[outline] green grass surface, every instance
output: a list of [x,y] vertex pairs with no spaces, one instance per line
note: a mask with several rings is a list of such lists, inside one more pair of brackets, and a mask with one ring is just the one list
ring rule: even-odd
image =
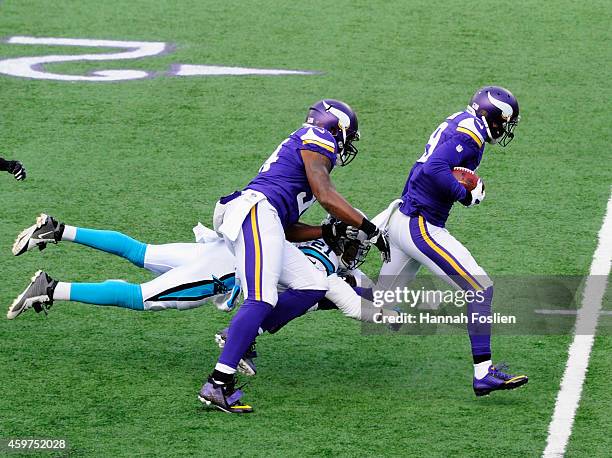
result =
[[[490,6],[409,1],[272,2],[134,1],[5,1],[0,4],[0,36],[20,35],[158,41],[176,44],[174,53],[135,61],[61,64],[48,67],[56,72],[83,74],[96,69],[143,69],[164,73],[173,62],[322,71],[317,76],[181,78],[161,77],[139,81],[106,84],[50,82],[0,77],[1,145],[2,154],[25,162],[30,176],[24,184],[0,175],[1,304],[9,305],[39,267],[66,281],[145,280],[149,275],[121,260],[66,243],[16,259],[9,256],[12,239],[43,210],[71,224],[119,230],[147,242],[191,241],[191,227],[199,220],[209,225],[215,199],[245,184],[282,139],[302,122],[308,104],[325,96],[347,100],[359,114],[362,136],[359,157],[351,166],[333,173],[339,190],[367,213],[374,215],[400,194],[408,171],[434,128],[449,114],[462,108],[477,87],[492,83],[509,87],[520,100],[522,117],[514,143],[506,150],[488,147],[480,172],[487,184],[487,200],[477,209],[456,209],[448,226],[490,274],[587,274],[612,183],[610,140],[610,10],[607,2],[515,2]],[[241,419],[202,409],[194,396],[218,355],[212,336],[228,319],[210,306],[189,312],[141,313],[58,302],[47,319],[30,312],[14,322],[0,321],[0,437],[67,437],[75,456],[284,455],[538,456],[542,451],[571,336],[493,337],[494,353],[531,377],[527,388],[478,400],[473,397],[467,336],[361,336],[359,324],[330,311],[304,317],[278,334],[260,339],[259,376],[246,388],[257,414]],[[607,456],[610,449],[610,335],[598,336],[569,452],[570,456]],[[0,44],[0,57],[69,53],[65,48]],[[323,211],[313,208],[305,220],[317,223]],[[380,262],[372,256],[365,269],[375,275]]]

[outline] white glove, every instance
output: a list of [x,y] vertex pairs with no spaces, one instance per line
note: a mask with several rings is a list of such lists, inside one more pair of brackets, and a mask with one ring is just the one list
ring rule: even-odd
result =
[[232,290],[228,291],[225,295],[216,297],[212,300],[218,310],[226,312],[230,312],[234,310],[238,304],[240,300],[241,288],[239,283],[237,283]]
[[475,188],[470,192],[469,190],[466,194],[466,197],[462,200],[460,202],[467,207],[471,207],[479,204],[484,200],[485,196],[485,186],[482,180],[480,178]]

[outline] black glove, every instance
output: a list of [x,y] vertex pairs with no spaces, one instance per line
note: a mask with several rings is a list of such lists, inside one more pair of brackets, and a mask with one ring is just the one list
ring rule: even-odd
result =
[[339,268],[337,272],[337,275],[345,281],[349,286],[353,287],[353,288],[357,286],[357,281],[354,275],[352,274],[348,271],[344,269]]
[[328,246],[338,255],[343,252],[340,242],[341,238],[346,237],[346,229],[348,226],[344,223],[340,221],[336,220],[325,220],[321,225],[323,239]]
[[346,232],[348,238],[355,238],[368,241],[375,246],[380,251],[383,262],[390,262],[391,257],[390,252],[390,246],[388,240],[387,232],[382,232],[370,221],[366,218],[364,218],[362,223],[357,232],[351,226]]
[[25,180],[26,176],[26,171],[25,167],[23,167],[22,163],[18,161],[7,161],[8,165],[7,169],[8,173],[9,173],[13,174],[16,180],[20,181]]

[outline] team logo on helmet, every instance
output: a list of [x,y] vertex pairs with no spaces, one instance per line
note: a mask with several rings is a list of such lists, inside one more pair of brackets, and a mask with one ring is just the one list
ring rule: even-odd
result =
[[330,105],[323,99],[323,104],[326,110],[338,118],[338,124],[339,128],[343,130],[344,134],[346,134],[346,130],[350,127],[350,119],[348,115],[342,111]]

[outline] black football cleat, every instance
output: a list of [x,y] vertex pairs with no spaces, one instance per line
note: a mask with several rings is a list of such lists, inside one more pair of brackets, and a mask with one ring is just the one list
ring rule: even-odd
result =
[[49,215],[42,213],[37,219],[36,224],[25,229],[17,236],[12,248],[12,252],[14,256],[18,256],[36,247],[41,250],[45,248],[48,243],[52,243],[57,244],[61,239],[64,228],[64,224],[59,222]]
[[46,313],[53,303],[53,292],[58,282],[52,279],[49,275],[42,271],[38,271],[33,276],[29,285],[13,302],[9,308],[7,314],[7,319],[12,320],[30,308],[34,308],[37,313],[44,311]]

